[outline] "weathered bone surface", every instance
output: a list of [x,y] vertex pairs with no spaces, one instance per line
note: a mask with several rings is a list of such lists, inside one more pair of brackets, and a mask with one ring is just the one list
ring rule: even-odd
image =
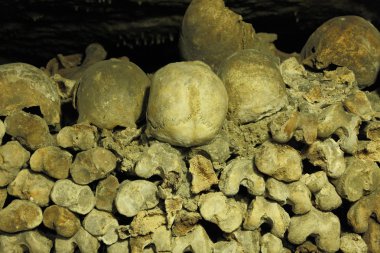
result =
[[199,202],[199,207],[200,213],[205,220],[212,222],[219,226],[220,229],[225,232],[230,233],[240,227],[241,223],[242,223],[244,214],[246,209],[246,205],[244,203],[233,200],[235,199],[224,197],[223,193],[217,192],[219,193],[208,193],[201,196]]
[[135,127],[135,123],[142,113],[144,97],[147,89],[150,84],[150,80],[144,72],[136,65],[130,61],[117,59],[112,59],[99,62],[86,69],[81,78],[76,93],[75,103],[79,113],[79,122],[85,122],[92,123],[97,126],[103,128],[111,129],[117,126],[131,127]]
[[205,145],[194,147],[192,150],[193,152],[198,153],[206,152],[210,157],[211,161],[215,164],[221,164],[225,162],[230,157],[231,153],[230,147],[230,143],[227,136],[226,137],[226,133],[222,130],[211,142]]
[[76,124],[71,126],[67,126],[61,129],[57,135],[57,144],[64,148],[72,148],[76,150],[87,150],[93,148],[97,146],[97,140],[98,138],[97,129],[95,126],[84,124]]
[[271,178],[266,181],[265,187],[267,192],[268,197],[280,203],[281,205],[288,204],[292,205],[292,209],[295,214],[302,214],[306,213],[310,211],[313,205],[311,199],[311,193],[309,189],[304,182],[298,181],[288,184],[286,184],[273,178]]
[[261,246],[260,250],[261,250],[262,253],[288,253],[291,252],[287,249],[283,247],[283,244],[280,238],[277,237],[270,233],[267,233],[263,235],[260,242]]
[[260,195],[264,194],[265,188],[265,182],[263,176],[259,174],[259,173],[255,167],[253,161],[249,159],[235,159],[228,164],[222,171],[220,178],[219,184],[219,188],[224,194],[228,196],[232,196],[238,193],[240,185],[245,186],[250,194],[255,195]]
[[176,237],[173,242],[173,246],[172,251],[174,253],[180,253],[184,252],[187,248],[191,248],[193,251],[198,252],[211,252],[212,250],[213,244],[206,232],[203,228],[202,226],[197,225],[192,231],[185,236],[180,237]]
[[218,241],[218,242],[214,244],[213,251],[215,253],[221,253],[234,252],[238,252],[242,251],[241,247],[240,246],[236,241],[232,240],[233,241]]
[[263,197],[257,196],[255,200],[252,201],[248,208],[247,216],[245,219],[243,226],[245,229],[252,230],[258,229],[263,223],[267,223],[272,224],[271,233],[280,238],[283,238],[284,234],[288,228],[290,220],[289,214],[278,204],[267,200]]
[[[59,106],[63,111],[59,121],[53,123],[40,104],[20,106],[0,118],[0,252],[51,252],[72,253],[76,251],[92,253],[107,252],[165,253],[170,252],[218,253],[269,252],[277,253],[300,252],[379,252],[379,214],[380,150],[380,94],[375,84],[370,91],[359,90],[364,86],[356,69],[351,66],[330,66],[319,71],[302,66],[299,55],[282,53],[274,47],[275,34],[255,33],[252,27],[223,5],[223,1],[194,0],[185,16],[181,44],[183,55],[203,59],[211,65],[198,61],[178,62],[166,65],[150,76],[142,72],[125,57],[106,61],[105,49],[98,43],[88,45],[85,54],[58,55],[47,64],[44,73],[60,98]],[[69,113],[73,100],[76,105],[87,100],[79,111],[79,119]],[[17,84],[7,95],[17,100]],[[242,40],[251,39],[253,49],[248,49]],[[19,96],[20,100],[35,102],[35,98]],[[82,109],[93,111],[91,120]],[[95,110],[95,105],[107,110]],[[339,49],[349,52],[350,47]],[[222,54],[212,54],[222,49]],[[198,37],[207,31],[207,36]]]
[[330,211],[337,208],[342,204],[342,200],[340,196],[337,191],[328,179],[326,173],[321,171],[310,174],[304,174],[300,180],[301,182],[305,184],[314,195],[315,199],[315,206],[323,211]]
[[242,17],[225,7],[224,1],[220,0],[214,1],[196,0],[191,2],[184,16],[182,24],[182,32],[180,40],[180,49],[185,60],[199,60],[209,64],[212,68],[216,68],[222,61],[233,53],[240,50],[253,47],[255,32],[251,24],[243,22]]
[[116,164],[117,160],[116,156],[110,151],[101,147],[98,147],[83,151],[77,154],[73,163],[70,169],[70,174],[74,182],[78,184],[88,184],[94,181],[105,177],[112,171],[116,168]]
[[33,150],[43,147],[50,146],[55,146],[56,142],[55,138],[50,134],[48,125],[45,120],[37,115],[35,115],[21,111],[18,111],[11,114],[5,118],[6,129],[6,133],[14,137],[29,148]]
[[69,253],[74,252],[75,248],[79,248],[80,252],[83,253],[94,253],[98,252],[98,248],[100,247],[100,244],[98,240],[84,229],[80,227],[77,233],[73,236],[69,238],[57,237],[54,244],[55,245],[55,249],[57,253]]
[[41,148],[37,149],[32,155],[29,162],[31,170],[38,172],[42,172],[53,178],[58,179],[66,179],[69,175],[69,170],[72,164],[72,159],[73,155],[67,151],[55,146],[48,146]]
[[28,230],[35,228],[41,224],[43,219],[42,211],[40,207],[32,202],[27,200],[23,200],[15,199],[7,206],[0,211],[0,231],[9,233],[13,233]]
[[248,123],[253,121],[257,121],[278,111],[289,103],[288,102],[285,87],[279,68],[279,59],[273,56],[256,50],[251,49],[239,51],[230,56],[222,63],[218,69],[218,75],[224,83],[226,87],[229,99],[228,104],[228,118],[239,123]]
[[167,177],[170,172],[180,174],[186,166],[181,156],[180,152],[168,144],[164,143],[153,143],[141,156],[136,164],[134,168],[134,173],[140,177],[145,178],[149,178],[154,175],[158,175],[163,178]]
[[[102,45],[96,43],[92,43],[86,47],[85,52],[85,56],[83,60],[81,54],[76,54],[65,56],[59,54],[54,58],[49,61],[46,66],[45,72],[54,79],[55,76],[58,75],[62,77],[67,81],[73,80],[75,81],[79,81],[86,69],[88,69],[93,64],[106,59],[107,53]],[[71,96],[73,91],[68,89],[68,93],[67,96]]]
[[375,192],[362,198],[353,205],[351,207],[347,214],[348,221],[351,225],[356,233],[362,233],[367,231],[369,223],[371,219],[371,214],[375,214],[377,218],[378,223],[380,219],[380,204],[379,200],[380,196],[380,191]]
[[259,230],[249,231],[239,229],[239,230],[235,231],[228,236],[227,239],[233,240],[237,241],[243,252],[248,252],[250,251],[255,253],[259,253],[260,251],[260,232]]
[[7,189],[5,188],[1,189],[0,190],[0,210],[2,209],[4,205],[7,198]]
[[289,182],[296,181],[301,177],[302,173],[302,168],[301,157],[298,151],[290,146],[286,145],[282,145],[274,143],[268,141],[261,145],[257,154],[255,158],[255,163],[259,171],[272,177],[282,181]]
[[4,234],[0,235],[0,252],[24,252],[26,247],[29,253],[50,253],[53,246],[53,242],[44,235],[36,230],[30,230],[15,234]]
[[86,185],[86,186],[79,185],[75,183],[68,179],[64,179],[62,180],[58,180],[54,185],[50,196],[52,201],[56,204],[65,207],[74,212],[81,214],[87,214],[92,210],[95,205],[96,200],[94,195],[90,187]]
[[332,64],[339,66],[345,66],[354,71],[359,87],[366,87],[371,85],[375,82],[380,66],[380,33],[369,21],[357,16],[343,16],[336,17],[327,21],[318,28],[309,38],[302,50],[301,54],[304,63],[317,69],[324,69],[328,67]]
[[96,188],[96,191],[95,195],[96,199],[96,208],[100,210],[109,211],[107,212],[112,212],[114,208],[113,205],[119,186],[119,184],[118,180],[115,176],[111,175],[106,178],[100,181],[99,182]]
[[340,177],[345,172],[346,166],[343,152],[338,145],[333,139],[329,138],[323,141],[317,141],[312,144],[309,148],[307,153],[307,157],[310,162],[314,165],[320,166],[326,173],[329,177],[336,178]]
[[228,100],[227,93],[223,83],[212,71],[209,66],[202,62],[198,61],[192,62],[181,62],[169,64],[159,70],[154,74],[149,97],[147,112],[147,119],[148,123],[147,128],[149,134],[161,141],[167,142],[173,145],[188,147],[192,146],[203,145],[211,141],[217,134],[221,128],[227,112]]
[[316,243],[319,248],[327,252],[335,252],[339,250],[340,244],[340,223],[338,217],[332,213],[328,213],[322,212],[316,209],[314,209],[306,214],[299,216],[295,216],[291,218],[289,227],[288,232],[288,238],[291,243],[300,244],[306,241],[306,238],[311,235],[316,237]]
[[334,184],[338,193],[344,198],[348,200],[353,202],[358,200],[364,195],[366,195],[374,191],[379,188],[380,178],[380,169],[376,163],[371,161],[362,160],[355,157],[346,157],[346,163],[347,167],[344,173],[341,177],[337,179],[332,181]]
[[368,246],[360,235],[353,233],[345,233],[341,236],[340,243],[340,250],[345,253],[364,253],[368,252]]
[[172,244],[170,232],[165,226],[158,226],[160,227],[156,228],[154,232],[150,234],[145,236],[135,237],[131,237],[130,242],[131,253],[132,252],[154,252],[154,249],[156,249],[156,252],[168,252],[172,248]]
[[30,157],[30,152],[25,149],[19,142],[15,141],[10,141],[0,147],[0,186],[2,187],[6,186],[15,179],[18,173],[22,167],[26,164]]
[[[0,95],[0,116],[6,116],[24,108],[38,106],[44,116],[44,118],[48,124],[59,124],[61,111],[60,106],[60,99],[58,93],[57,87],[53,81],[49,78],[39,69],[31,65],[23,63],[14,63],[10,64],[5,64],[0,66],[0,90],[2,91]],[[17,93],[12,92],[12,90],[17,90]]]
[[5,134],[6,130],[5,126],[2,120],[0,120],[0,145],[2,144],[2,140]]
[[121,183],[118,190],[115,200],[115,204],[118,212],[128,217],[135,216],[140,210],[144,210],[149,209],[154,207],[158,204],[157,191],[157,186],[153,183],[149,181],[143,180],[136,180],[132,181],[126,180]]
[[103,211],[99,211],[94,209],[88,214],[87,214],[83,221],[83,226],[85,230],[86,230],[94,236],[96,236],[99,240],[103,242],[107,245],[110,245],[114,243],[118,240],[118,236],[116,232],[116,228],[120,225],[117,220],[113,215],[108,212]]
[[192,176],[191,189],[192,192],[196,194],[206,190],[209,190],[212,186],[213,185],[218,184],[218,180],[217,175],[216,175],[212,164],[211,161],[204,157],[200,155],[195,156],[189,160],[190,165],[189,170]]
[[69,238],[75,235],[78,231],[81,226],[81,223],[79,219],[76,215],[66,208],[56,205],[51,205],[44,210],[43,215],[43,224],[48,228],[55,230],[58,235]]
[[366,232],[364,233],[363,238],[366,243],[368,247],[369,252],[378,252],[380,249],[380,245],[378,241],[378,239],[380,235],[380,223],[379,223],[375,220],[372,218],[370,218],[368,224],[368,228]]
[[43,175],[31,172],[29,169],[24,169],[19,172],[14,180],[8,185],[7,189],[9,195],[15,196],[21,199],[29,200],[34,203],[42,207],[48,206],[50,200],[49,196],[53,186],[54,186],[54,182],[47,177]]

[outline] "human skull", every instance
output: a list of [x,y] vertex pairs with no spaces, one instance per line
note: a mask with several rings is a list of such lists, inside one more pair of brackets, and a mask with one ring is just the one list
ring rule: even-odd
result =
[[380,66],[380,33],[369,21],[357,16],[342,16],[330,19],[315,30],[306,43],[301,51],[301,55],[304,64],[317,69],[323,69],[327,68],[331,65],[344,66],[352,70],[355,74],[359,87],[363,88],[371,85],[375,82]]
[[288,103],[285,87],[279,68],[279,60],[275,57],[268,54],[265,54],[253,49],[248,49],[237,52],[226,59],[221,65],[218,71],[219,76],[225,84],[229,98],[228,111],[228,118],[239,123],[247,123],[257,121],[278,111]]
[[85,71],[82,76],[76,91],[76,98],[75,102],[79,115],[78,123],[84,122],[91,123],[101,128],[111,129],[117,126],[130,127],[135,127],[135,123],[142,113],[144,97],[147,89],[150,85],[150,81],[146,74],[135,64],[127,60],[111,59],[103,61],[94,64]]
[[60,123],[60,115],[61,111],[60,106],[60,100],[57,87],[53,81],[41,70],[31,65],[24,63],[12,63],[8,64],[0,65],[0,116],[7,116],[22,109],[31,107],[38,106],[46,122],[51,125]]
[[187,147],[205,144],[213,139],[219,131],[224,121],[227,110],[228,102],[228,98],[227,93],[222,81],[214,74],[209,66],[202,62],[198,61],[191,62],[180,62],[168,64],[156,72],[153,79],[148,102],[147,115],[148,125],[147,127],[148,133],[157,139],[175,145]]
[[251,24],[245,23],[240,15],[235,13],[226,7],[223,0],[210,1],[208,0],[192,0],[184,16],[182,26],[180,42],[181,53],[185,60],[200,60],[210,65],[213,69],[226,58],[234,52],[247,48],[252,48],[254,44],[254,40],[255,32]]

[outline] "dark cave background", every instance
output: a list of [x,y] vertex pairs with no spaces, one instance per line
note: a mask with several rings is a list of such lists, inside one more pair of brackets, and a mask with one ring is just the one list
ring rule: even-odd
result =
[[[81,0],[73,1],[51,0],[2,0],[0,4],[0,63],[16,62],[17,61],[29,63],[39,67],[45,66],[48,60],[59,54],[83,53],[86,46],[93,42],[101,43],[108,52],[108,57],[128,56],[135,63],[147,72],[153,72],[168,63],[181,60],[177,46],[182,18],[190,0]],[[251,23],[257,32],[278,33],[278,39],[275,45],[281,50],[287,52],[299,52],[310,34],[325,21],[335,16],[346,15],[358,15],[370,20],[379,30],[380,26],[380,0],[340,0],[334,1],[312,0],[225,0],[227,6],[244,17],[244,21]]]

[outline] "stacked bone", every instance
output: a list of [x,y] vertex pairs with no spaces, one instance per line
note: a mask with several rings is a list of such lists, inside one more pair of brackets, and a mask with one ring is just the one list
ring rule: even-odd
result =
[[[280,52],[273,46],[273,35],[255,33],[251,25],[243,22],[241,17],[225,7],[223,1],[193,0],[184,17],[180,46],[186,62],[173,63],[163,67],[150,78],[137,66],[126,58],[106,60],[105,50],[98,44],[89,45],[84,61],[80,55],[59,56],[48,63],[45,71],[20,63],[0,66],[0,199],[0,252],[74,252],[76,247],[81,252],[94,253],[106,248],[108,252],[219,252],[380,252],[380,169],[377,164],[380,160],[380,96],[376,90],[371,92],[360,90],[374,84],[380,65],[380,34],[370,23],[359,17],[337,17],[325,23],[313,33],[298,59]],[[79,113],[78,121],[72,124],[63,110],[71,101]],[[316,69],[307,70],[302,64]]]

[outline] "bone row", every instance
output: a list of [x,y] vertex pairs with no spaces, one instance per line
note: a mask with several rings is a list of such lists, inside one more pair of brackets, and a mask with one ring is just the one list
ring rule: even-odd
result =
[[[368,92],[361,89],[374,84],[380,62],[380,34],[369,22],[357,17],[334,18],[323,26],[351,27],[351,33],[368,40],[357,48],[366,47],[366,54],[356,55],[360,60],[352,62],[329,62],[331,57],[320,44],[324,33],[333,38],[334,33],[316,31],[305,46],[301,56],[292,57],[280,53],[273,45],[273,36],[255,33],[252,27],[218,1],[206,9],[207,1],[193,1],[184,18],[181,45],[182,54],[187,61],[168,64],[150,76],[126,58],[105,60],[106,52],[100,45],[92,44],[86,50],[86,58],[76,55],[65,57],[61,55],[50,61],[44,71],[23,63],[0,65],[0,103],[0,200],[0,252],[49,252],[54,247],[55,252],[97,252],[103,244],[109,252],[287,252],[290,243],[297,252],[379,252],[380,220],[380,170],[377,164],[380,160],[380,99],[378,91]],[[222,30],[232,44],[218,45],[202,40],[206,31],[216,24],[204,13],[210,11],[231,25]],[[61,103],[72,103],[80,115],[75,125],[62,125]],[[221,231],[215,240],[203,224],[212,223]],[[193,29],[192,15],[201,15],[196,20],[211,21],[195,24],[200,29]],[[210,40],[220,41],[220,34],[208,31]],[[345,59],[350,59],[352,50],[341,49]],[[326,70],[328,62],[340,66],[333,70]],[[24,109],[38,106],[40,115]],[[142,128],[136,123],[140,117],[147,120]],[[301,63],[322,71],[307,71]],[[14,94],[11,89],[17,85],[18,94]],[[326,46],[333,47],[339,42],[334,41]],[[315,238],[315,244],[309,241],[310,236]]]

